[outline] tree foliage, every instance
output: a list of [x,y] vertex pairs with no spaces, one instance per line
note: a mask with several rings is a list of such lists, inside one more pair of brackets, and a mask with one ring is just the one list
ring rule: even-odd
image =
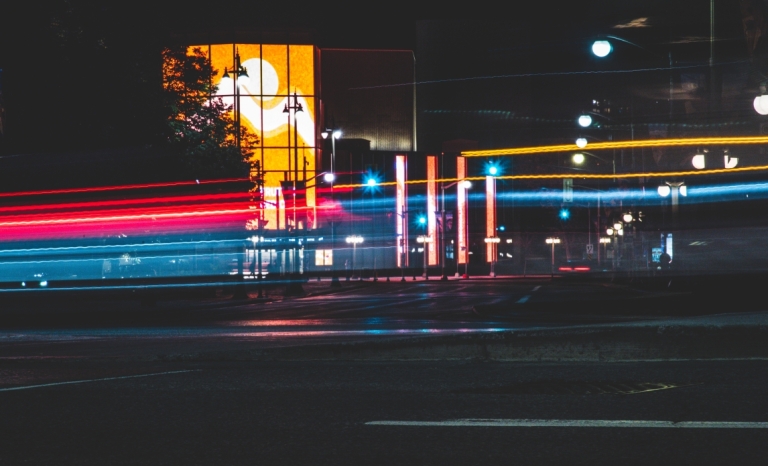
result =
[[235,139],[236,125],[231,112],[231,106],[227,106],[220,98],[212,98],[216,91],[213,79],[215,73],[207,56],[198,48],[189,50],[185,47],[173,47],[163,49],[163,93],[166,112],[166,138],[171,149],[180,158],[183,172],[196,178],[209,178],[247,177],[249,173],[248,159],[252,154],[251,148],[259,143],[257,136],[244,127],[240,128],[240,149]]

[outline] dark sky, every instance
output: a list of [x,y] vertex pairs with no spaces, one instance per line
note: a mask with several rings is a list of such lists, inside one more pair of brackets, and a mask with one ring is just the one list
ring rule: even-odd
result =
[[[160,47],[180,34],[207,34],[291,28],[310,32],[320,47],[412,49],[416,51],[418,80],[486,77],[523,72],[554,72],[654,65],[654,56],[632,47],[622,49],[623,59],[615,58],[599,63],[587,53],[589,41],[601,33],[613,33],[645,45],[651,52],[663,55],[673,49],[687,60],[706,60],[708,51],[709,2],[698,0],[648,0],[564,2],[529,2],[476,19],[461,17],[445,20],[428,20],[442,13],[441,4],[422,6],[420,12],[405,4],[278,3],[231,0],[212,2],[200,7],[179,0],[162,2],[108,2],[104,0],[50,0],[4,4],[0,16],[0,65],[3,69],[8,132],[14,135],[11,151],[120,146],[152,142],[156,113]],[[582,78],[556,77],[524,80],[504,79],[470,81],[462,85],[420,85],[423,109],[510,110],[533,117],[567,115],[588,98],[592,88],[628,84],[614,77],[591,80],[591,89]],[[718,35],[738,53],[745,54],[738,2],[718,2],[716,19]],[[646,17],[641,28],[613,28]],[[673,44],[682,40],[690,41],[686,45]]]

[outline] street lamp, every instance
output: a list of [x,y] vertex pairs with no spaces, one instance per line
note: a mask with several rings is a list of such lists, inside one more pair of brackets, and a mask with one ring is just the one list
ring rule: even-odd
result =
[[592,43],[591,50],[594,55],[600,58],[603,58],[610,54],[613,48],[610,42],[606,40],[597,40]]
[[[284,107],[283,113],[289,114],[293,110],[294,136],[294,173],[292,177],[293,185],[293,228],[297,230],[296,195],[298,176],[298,142],[297,119],[297,115],[299,112],[303,112],[303,105],[298,101],[298,97],[296,92],[294,92],[294,103],[290,105],[290,95]],[[290,151],[289,154],[289,173],[291,169],[290,158]]]
[[428,280],[427,256],[428,252],[428,245],[434,241],[431,236],[421,235],[417,237],[417,243],[423,244],[423,279]]
[[614,223],[612,228],[610,227],[606,229],[606,234],[612,238],[614,246],[613,249],[612,267],[614,271],[619,263],[619,252],[618,237],[624,235],[624,230],[621,222]]
[[556,244],[560,244],[561,240],[557,237],[550,237],[546,239],[546,243],[551,245],[551,273],[552,277],[554,276],[555,254],[554,256],[555,246]]
[[[324,180],[329,183],[331,183],[331,204],[334,205],[334,182],[336,177],[335,174],[335,140],[341,137],[342,133],[340,129],[327,129],[321,132],[322,139],[326,139],[330,134],[332,143],[331,161],[330,166],[330,171],[324,175]],[[340,286],[335,266],[332,269],[331,287],[336,287]],[[332,251],[335,250],[335,221],[331,220],[331,245]]]
[[230,78],[230,73],[232,76],[235,96],[233,108],[234,114],[235,132],[235,139],[236,145],[239,150],[241,149],[241,123],[240,100],[240,84],[247,84],[249,79],[246,68],[242,66],[240,61],[239,50],[236,51],[233,67],[230,69],[225,67],[225,71],[222,77],[225,78]]
[[584,114],[579,116],[577,121],[578,121],[579,126],[585,128],[589,127],[592,123],[592,118],[589,114]]
[[[612,52],[613,48],[612,44],[610,40],[621,42],[640,49],[657,58],[663,60],[668,67],[669,81],[669,116],[671,121],[673,113],[673,78],[672,71],[673,63],[671,50],[668,52],[667,57],[652,51],[640,45],[626,39],[613,35],[606,35],[604,39],[595,40],[591,46],[591,50],[594,55],[600,58],[604,58]],[[756,111],[758,107],[756,98],[755,105]],[[768,110],[768,106],[765,106],[766,110]],[[710,55],[710,64],[712,59]],[[765,102],[768,103],[768,98]]]
[[495,270],[495,265],[497,258],[497,246],[500,241],[500,237],[486,237],[483,241],[487,244],[491,244],[493,253],[492,255],[490,275],[492,277],[496,277]]
[[586,160],[586,155],[606,163],[611,163],[612,165],[613,174],[616,175],[616,169],[615,158],[611,161],[605,159],[594,154],[590,152],[585,151],[581,151],[576,153],[572,155],[572,162],[577,165],[583,164]]
[[[469,190],[472,186],[471,180],[459,180],[447,185],[441,185],[442,196],[441,205],[441,235],[440,242],[442,250],[441,252],[442,264],[442,273],[441,280],[446,281],[447,279],[445,265],[446,259],[445,228],[446,217],[445,202],[445,190],[454,186],[458,186],[459,189]],[[457,276],[458,274],[458,257],[454,249],[454,257],[456,258],[457,266]]]
[[[362,236],[356,235],[353,235],[346,237],[346,243],[353,245],[353,255],[351,275],[354,276],[356,256],[356,249],[357,245],[363,243],[364,240]],[[359,277],[362,279],[362,276]]]
[[672,209],[673,216],[676,216],[678,211],[678,206],[679,196],[687,197],[687,188],[683,182],[673,182],[665,181],[665,185],[660,185],[657,189],[658,194],[662,197],[668,197],[671,193]]

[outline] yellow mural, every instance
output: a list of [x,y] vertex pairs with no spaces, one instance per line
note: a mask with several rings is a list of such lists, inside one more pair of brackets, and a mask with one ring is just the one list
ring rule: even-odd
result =
[[[281,182],[288,180],[305,180],[314,177],[316,168],[316,117],[314,47],[309,45],[233,44],[195,46],[207,52],[215,72],[214,83],[219,87],[215,95],[231,106],[239,98],[241,123],[259,136],[260,146],[251,148],[253,152],[253,161],[259,161],[264,170],[265,228],[274,229],[293,225],[294,217],[298,228],[315,228],[315,190],[311,188],[306,190],[306,207],[297,202],[298,216],[291,213],[292,195],[287,200],[281,195],[282,187]],[[225,77],[225,70],[233,70],[235,55],[239,53],[240,63],[247,71],[247,78],[234,79],[234,74]],[[301,106],[301,112],[290,109]]]

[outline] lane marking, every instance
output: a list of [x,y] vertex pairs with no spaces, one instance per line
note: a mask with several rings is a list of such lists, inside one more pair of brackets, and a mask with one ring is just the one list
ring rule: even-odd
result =
[[516,303],[521,304],[527,302],[530,297],[531,297],[530,295],[526,295],[519,299]]
[[687,421],[679,422],[652,420],[555,420],[533,419],[458,419],[443,421],[375,421],[367,422],[366,425],[384,426],[441,427],[530,427],[595,428],[601,427],[614,428],[667,428],[690,429],[768,429],[768,422],[738,422],[716,421]]
[[534,287],[532,291],[534,292],[539,290],[541,287],[542,286],[537,286],[535,287]]
[[136,378],[183,373],[202,371],[199,369],[197,370],[188,370],[172,371],[156,373],[134,375],[103,378],[72,381],[43,384],[16,387],[0,388],[0,392],[23,390],[30,389],[54,386],[86,383],[93,382],[106,381]]

